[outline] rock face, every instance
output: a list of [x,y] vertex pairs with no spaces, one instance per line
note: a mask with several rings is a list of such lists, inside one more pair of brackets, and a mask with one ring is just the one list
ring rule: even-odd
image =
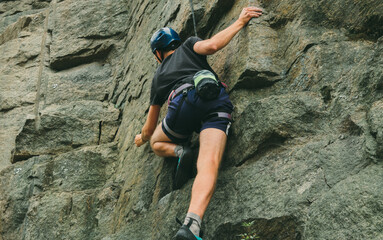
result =
[[[189,202],[192,179],[180,190],[172,191],[172,173],[175,162],[155,156],[148,145],[137,149],[133,143],[134,136],[140,131],[147,114],[151,80],[157,65],[150,51],[149,40],[153,32],[160,27],[169,26],[179,31],[183,40],[194,34],[189,1],[53,0],[0,1],[0,135],[0,240],[37,239],[98,239],[107,240],[130,239],[170,239],[178,228],[174,217],[184,218]],[[208,59],[222,80],[228,84],[231,98],[235,106],[234,119],[215,194],[204,218],[205,239],[245,239],[258,237],[262,239],[382,239],[383,219],[383,57],[383,3],[377,0],[351,1],[342,0],[324,1],[299,0],[275,1],[255,1],[265,11],[261,18],[252,20],[226,48]],[[236,19],[247,1],[219,0],[194,0],[199,37],[208,38],[226,27]],[[197,136],[192,145],[198,147]]]

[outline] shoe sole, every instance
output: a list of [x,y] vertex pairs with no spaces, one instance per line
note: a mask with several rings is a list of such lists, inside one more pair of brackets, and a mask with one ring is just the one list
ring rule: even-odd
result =
[[175,236],[171,239],[173,240],[196,240],[200,239],[202,240],[202,238],[196,237],[185,225],[183,226],[182,226]]

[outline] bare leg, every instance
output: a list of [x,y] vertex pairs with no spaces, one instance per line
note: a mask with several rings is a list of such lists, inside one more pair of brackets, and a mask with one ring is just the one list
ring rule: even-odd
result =
[[174,157],[176,156],[174,150],[177,145],[171,142],[171,141],[162,130],[162,123],[160,123],[156,128],[150,140],[150,143],[153,150],[156,155],[163,157]]
[[226,134],[222,130],[211,128],[203,130],[200,134],[200,147],[199,154],[197,162],[197,175],[194,181],[192,189],[192,194],[188,212],[192,212],[198,215],[202,219],[205,212],[209,203],[214,192],[218,175],[218,171],[225,147],[227,138]]

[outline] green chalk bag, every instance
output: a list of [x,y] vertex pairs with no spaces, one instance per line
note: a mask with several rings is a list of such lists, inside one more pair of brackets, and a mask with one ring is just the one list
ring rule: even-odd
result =
[[221,89],[221,85],[218,81],[215,76],[211,71],[205,70],[201,70],[195,74],[193,78],[196,91],[197,95],[199,95],[200,98],[204,100],[212,100],[217,98],[220,93]]

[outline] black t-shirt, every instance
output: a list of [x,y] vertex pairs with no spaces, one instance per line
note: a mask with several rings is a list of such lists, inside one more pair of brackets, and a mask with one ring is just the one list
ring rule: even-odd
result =
[[152,82],[150,101],[150,105],[158,105],[162,106],[167,100],[170,93],[179,86],[184,83],[192,83],[194,74],[201,70],[209,70],[215,74],[218,80],[217,74],[212,69],[208,63],[206,55],[200,55],[193,50],[193,45],[197,42],[202,40],[197,37],[189,37],[182,45],[176,49],[174,53],[164,59],[164,60],[158,68]]

